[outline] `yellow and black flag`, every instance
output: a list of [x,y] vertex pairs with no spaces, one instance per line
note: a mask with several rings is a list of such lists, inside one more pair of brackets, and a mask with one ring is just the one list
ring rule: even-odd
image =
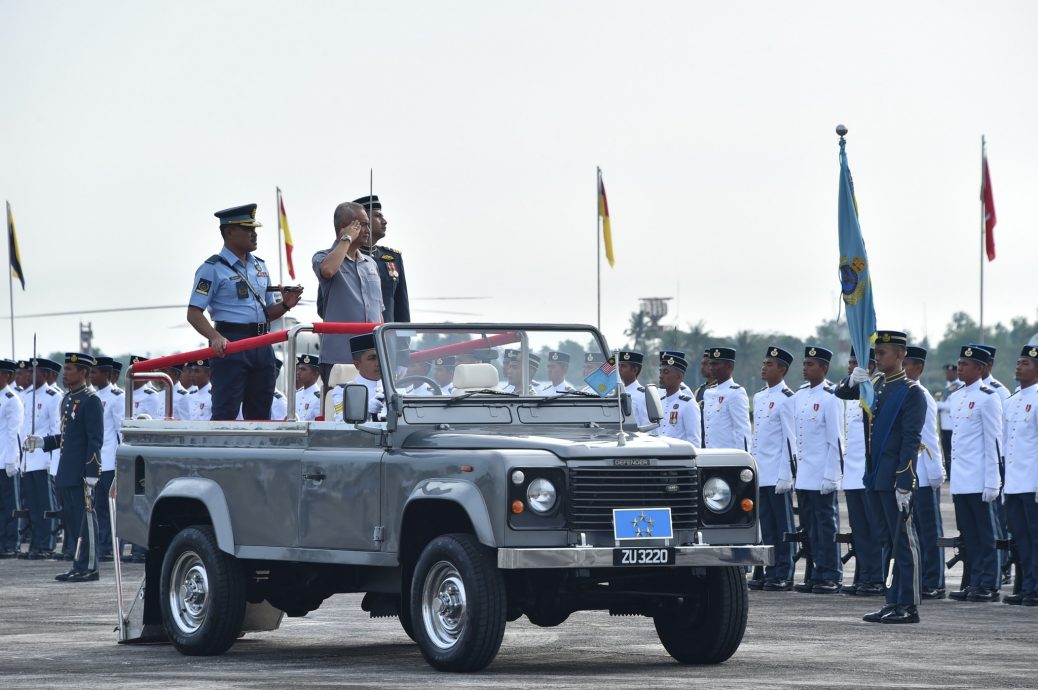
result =
[[25,282],[20,257],[19,249],[13,216],[10,203],[7,201],[6,206],[10,264],[12,276],[17,278],[20,282],[23,290],[25,289]]

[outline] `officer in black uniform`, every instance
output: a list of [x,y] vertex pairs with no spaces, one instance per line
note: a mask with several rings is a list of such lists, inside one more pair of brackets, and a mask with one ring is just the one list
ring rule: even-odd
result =
[[32,435],[27,437],[23,446],[26,451],[42,449],[45,453],[60,449],[61,453],[56,479],[56,485],[61,495],[62,517],[69,538],[75,549],[75,558],[71,571],[56,576],[56,580],[68,582],[98,581],[96,540],[97,536],[96,516],[93,510],[93,489],[101,477],[101,450],[103,443],[103,406],[96,394],[87,387],[89,372],[97,362],[91,354],[67,353],[65,359],[63,382],[67,390],[61,405],[61,430],[59,434],[43,437]]
[[382,212],[382,206],[377,195],[361,197],[353,202],[365,207],[371,222],[372,247],[361,247],[361,251],[373,258],[377,266],[382,286],[383,308],[383,322],[410,322],[409,300],[401,251],[377,244],[386,234],[387,222]]

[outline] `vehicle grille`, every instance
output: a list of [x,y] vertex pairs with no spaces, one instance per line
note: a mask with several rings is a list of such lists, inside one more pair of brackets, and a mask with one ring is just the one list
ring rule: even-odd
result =
[[[571,467],[568,474],[569,482],[567,497],[567,524],[570,529],[612,531],[612,509],[617,508],[651,508],[670,507],[672,512],[672,523],[674,530],[697,528],[699,488],[698,472],[695,468],[658,466],[629,468],[609,467]],[[677,491],[667,491],[667,487],[677,485]]]

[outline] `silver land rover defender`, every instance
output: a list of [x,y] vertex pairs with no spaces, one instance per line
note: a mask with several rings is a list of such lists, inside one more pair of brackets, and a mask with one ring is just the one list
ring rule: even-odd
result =
[[[377,364],[336,365],[320,421],[295,421],[294,373],[288,368],[289,420],[198,422],[126,418],[118,454],[113,513],[119,538],[148,547],[144,578],[131,605],[124,605],[119,571],[120,642],[169,640],[184,655],[222,654],[245,632],[276,629],[283,616],[304,616],[336,593],[364,593],[362,607],[373,617],[396,616],[433,668],[454,671],[478,671],[495,659],[507,623],[524,615],[537,626],[557,626],[580,609],[652,617],[663,647],[680,663],[719,664],[736,652],[745,631],[748,601],[743,567],[771,563],[771,548],[758,544],[757,475],[754,459],[742,450],[705,450],[651,433],[663,413],[655,386],[644,387],[649,423],[639,427],[607,364],[597,375],[607,386],[585,387],[583,361],[611,354],[602,335],[591,326],[510,324],[385,324],[375,331]],[[296,335],[321,326],[296,326],[286,334],[286,361],[294,362]],[[130,376],[155,378],[144,362]]]

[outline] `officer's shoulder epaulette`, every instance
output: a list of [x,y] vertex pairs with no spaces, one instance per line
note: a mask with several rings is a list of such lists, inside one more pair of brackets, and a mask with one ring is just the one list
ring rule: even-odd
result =
[[276,390],[275,390],[274,394],[274,398],[279,399],[283,398],[284,396],[280,391]]
[[320,398],[320,392],[315,390],[313,393],[316,396],[314,397]]
[[787,388],[782,388],[782,392],[786,397],[790,397],[794,395],[794,393],[791,389]]
[[185,389],[177,389],[176,392],[177,393],[181,395],[189,394],[187,393],[189,392]]
[[735,390],[741,389],[742,388],[741,385],[733,383],[733,384],[730,385],[730,389]]
[[683,401],[688,402],[692,401],[693,399],[692,397],[684,394],[679,394],[679,399]]
[[47,394],[53,396],[58,394],[57,391],[51,388],[47,388],[46,390]]
[[378,245],[378,248],[382,251],[387,252],[391,252],[400,256],[401,252],[400,250],[383,245]]
[[122,395],[124,391],[118,388],[113,387],[111,391],[112,395],[116,395],[117,396]]
[[823,390],[826,392],[830,393],[834,393],[836,387],[835,385],[831,385],[823,384]]
[[906,385],[911,388],[912,387],[919,387],[920,385],[918,381],[910,379],[906,379]]
[[998,388],[1005,387],[1000,382],[996,381],[992,381],[990,385],[991,385],[992,388]]
[[220,262],[221,258],[219,254],[215,254],[206,259],[204,263],[207,264],[212,265]]
[[641,386],[639,386],[637,390],[639,391],[637,392],[643,392],[645,391],[645,387]]
[[142,388],[142,390],[145,394],[149,395],[153,395],[156,391],[154,389],[148,388]]
[[189,395],[192,395],[198,392],[198,389],[193,390],[189,391]]
[[7,398],[13,398],[15,395],[16,394],[11,391],[7,391],[5,395],[6,395]]
[[994,392],[995,391],[991,388],[987,388],[989,387],[983,385],[978,389],[982,392],[988,394],[993,394]]

